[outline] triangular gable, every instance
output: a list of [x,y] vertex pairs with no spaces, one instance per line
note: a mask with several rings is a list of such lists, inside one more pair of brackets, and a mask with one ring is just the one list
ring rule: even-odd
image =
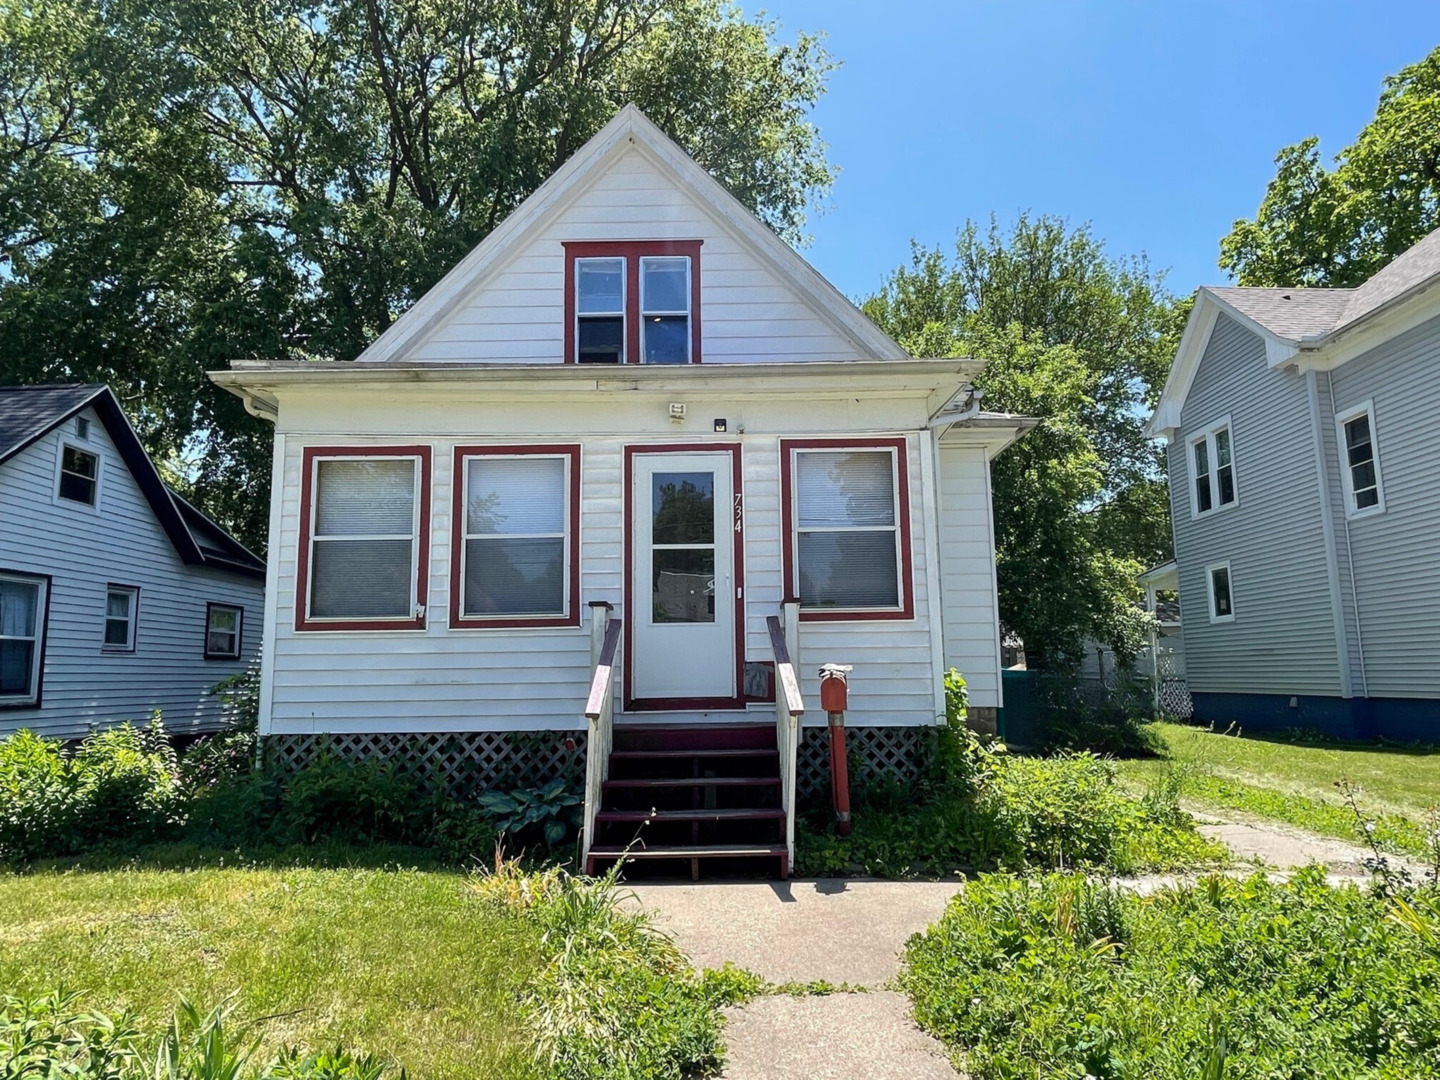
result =
[[[776,326],[795,328],[803,321],[812,359],[898,359],[908,355],[802,258],[633,106],[628,105],[360,355],[359,361],[501,360],[560,359],[548,336],[562,332],[561,320],[539,310],[563,304],[562,254],[557,235],[569,241],[616,238],[613,221],[636,220],[633,240],[691,238],[697,227],[684,214],[709,222],[709,251],[702,251],[702,281],[710,282],[721,267],[750,285],[745,295],[769,299]],[[507,354],[501,345],[507,333],[545,345],[535,357]],[[760,337],[771,332],[763,299],[754,315]],[[707,294],[701,320],[709,340],[715,305]],[[496,312],[522,312],[528,306],[532,313],[512,315],[513,331]],[[646,215],[659,218],[668,231],[656,235]]]
[[1218,318],[1223,314],[1260,336],[1265,344],[1267,362],[1273,367],[1286,362],[1298,353],[1298,343],[1277,335],[1203,286],[1197,293],[1195,302],[1186,324],[1178,350],[1155,410],[1145,428],[1145,434],[1152,438],[1171,438],[1180,425],[1183,405],[1196,376]]
[[[181,559],[186,565],[202,565],[252,576],[265,576],[264,563],[200,511],[171,490],[161,477],[108,384],[76,388],[81,392],[68,400],[39,426],[27,432],[25,438],[0,454],[0,464],[14,457],[84,410],[93,409],[118,453]],[[197,539],[197,532],[206,537],[204,546]]]

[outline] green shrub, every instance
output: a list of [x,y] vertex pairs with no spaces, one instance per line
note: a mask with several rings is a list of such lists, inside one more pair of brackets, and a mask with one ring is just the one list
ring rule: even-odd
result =
[[414,815],[419,795],[419,784],[388,761],[348,761],[326,750],[308,765],[287,778],[280,796],[278,827],[289,839],[305,842],[327,839],[403,842],[412,837],[416,823]]
[[[1123,792],[1111,761],[1086,753],[1037,758],[1009,755],[1000,745],[986,746],[968,732],[961,780],[951,779],[949,787],[879,789],[880,799],[870,795],[854,812],[854,830],[850,838],[838,838],[830,825],[804,819],[797,831],[797,864],[801,874],[829,874],[856,871],[886,878],[941,873],[957,868],[1094,867],[1122,873],[1223,862],[1224,850],[1202,838],[1179,805],[1177,791],[1157,788],[1138,800]],[[952,728],[946,738],[961,738]]]
[[721,1064],[720,1019],[712,985],[694,973],[672,940],[654,927],[646,913],[620,908],[616,869],[598,880],[575,877],[558,870],[526,875],[514,861],[501,863],[476,882],[480,893],[537,925],[542,935],[542,970],[529,987],[523,1005],[544,1077],[548,1080],[589,1080],[600,1077],[622,1077],[634,1080],[672,1080],[709,1074]]
[[63,755],[59,741],[45,739],[27,730],[23,730],[0,741],[0,862],[20,861],[67,850],[77,839],[76,823],[78,818],[77,777],[68,758]]
[[78,1080],[264,1080],[380,1080],[386,1071],[384,1064],[340,1049],[316,1054],[289,1049],[267,1063],[256,1061],[257,1041],[246,1032],[227,1027],[228,1009],[223,1005],[205,1013],[182,999],[164,1032],[145,1032],[136,1017],[128,1013],[116,1015],[81,1011],[79,993],[58,991],[37,999],[0,998],[0,1076],[8,1078],[74,1078]]
[[1005,877],[981,878],[957,895],[938,924],[909,942],[900,981],[922,1026],[965,1055],[968,1072],[978,1080],[1026,1076],[1046,1080],[1189,1080],[1193,1077],[1278,1078],[1321,1077],[1399,1080],[1440,1074],[1440,894],[1413,890],[1396,899],[1352,885],[1330,886],[1321,867],[1311,867],[1284,884],[1257,875],[1245,881],[1216,877],[1146,897],[1072,876],[1052,875],[1037,882]]
[[543,785],[504,792],[492,791],[483,793],[477,798],[481,810],[490,817],[498,833],[520,843],[530,839],[541,839],[547,847],[553,847],[574,831],[578,831],[583,817],[583,795],[570,790],[564,777],[557,777]]

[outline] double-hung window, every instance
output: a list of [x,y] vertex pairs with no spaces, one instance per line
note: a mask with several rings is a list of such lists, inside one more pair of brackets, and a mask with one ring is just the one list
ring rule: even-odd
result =
[[1373,403],[1368,401],[1356,408],[1337,416],[1339,444],[1342,457],[1342,474],[1345,490],[1347,515],[1351,517],[1367,516],[1384,512],[1384,498],[1381,480],[1378,449],[1376,444]]
[[244,607],[211,602],[207,604],[206,633],[204,659],[237,660],[241,657]]
[[566,328],[565,333],[565,362],[617,364],[683,364],[700,362],[699,296],[700,241],[596,241],[565,243]]
[[903,438],[849,442],[782,440],[782,463],[785,492],[786,570],[788,591],[800,601],[802,619],[909,618],[913,615],[905,444]]
[[62,442],[57,483],[57,494],[60,499],[93,507],[97,505],[100,460],[98,454]]
[[424,629],[429,510],[430,448],[426,446],[372,448],[306,448],[302,489],[302,529],[297,604],[297,629]]
[[140,588],[132,586],[111,584],[107,585],[102,648],[108,652],[134,652],[136,648]]
[[451,626],[531,626],[578,625],[578,524],[580,447],[564,446],[459,447],[455,455],[456,499],[453,513]]
[[0,571],[0,707],[30,707],[39,704],[42,658],[49,581],[47,577]]
[[1189,446],[1192,480],[1192,518],[1237,503],[1237,493],[1230,421],[1228,417],[1206,431],[1189,439]]
[[576,259],[575,266],[576,310],[576,360],[582,363],[618,364],[625,362],[625,297],[626,259],[613,257]]

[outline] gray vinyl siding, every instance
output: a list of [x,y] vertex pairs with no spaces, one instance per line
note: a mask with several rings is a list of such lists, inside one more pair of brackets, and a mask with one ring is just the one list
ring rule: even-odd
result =
[[[214,726],[220,719],[219,703],[207,692],[217,681],[243,670],[258,648],[263,630],[263,584],[258,580],[183,563],[96,415],[87,411],[91,426],[85,446],[102,456],[97,511],[53,498],[60,439],[75,441],[73,419],[0,466],[0,569],[51,576],[40,708],[0,708],[0,735],[22,728],[61,738],[83,737],[92,725],[123,721],[145,722],[159,708],[169,728],[182,732]],[[110,654],[101,650],[107,584],[133,585],[140,589],[135,652]],[[203,659],[207,601],[244,607],[241,661]]]
[[1332,439],[1336,439],[1334,416],[1369,400],[1373,401],[1375,442],[1379,457],[1386,511],[1378,515],[1346,520],[1343,502],[1339,504],[1340,552],[1344,564],[1346,533],[1354,569],[1356,607],[1362,635],[1365,687],[1371,697],[1440,697],[1440,485],[1436,465],[1440,458],[1440,425],[1435,411],[1440,392],[1440,318],[1404,333],[1332,372],[1333,411],[1323,419]]
[[1340,589],[1340,604],[1346,640],[1345,658],[1349,669],[1352,696],[1365,697],[1362,645],[1359,620],[1356,615],[1355,592],[1345,512],[1346,497],[1341,472],[1342,455],[1339,449],[1336,425],[1332,422],[1335,413],[1331,372],[1316,372],[1320,413],[1320,436],[1329,504],[1335,542],[1337,575]]
[[[1176,554],[1179,565],[1184,644],[1190,689],[1197,692],[1339,695],[1341,687],[1309,410],[1304,378],[1268,368],[1262,339],[1222,314],[1216,324],[1183,407],[1180,431],[1168,449]],[[1229,415],[1239,503],[1192,520],[1188,438]],[[1210,623],[1207,565],[1230,562],[1234,622]]]

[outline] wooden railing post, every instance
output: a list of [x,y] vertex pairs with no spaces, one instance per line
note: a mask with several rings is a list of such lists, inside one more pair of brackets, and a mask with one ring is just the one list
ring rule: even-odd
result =
[[785,815],[786,857],[783,870],[786,877],[794,861],[794,830],[796,810],[796,780],[801,718],[805,710],[800,691],[798,676],[780,617],[769,616],[767,623],[775,664],[776,738],[779,760],[782,805]]
[[613,742],[613,718],[615,694],[615,672],[623,621],[611,618],[609,603],[591,603],[593,675],[584,713],[587,726],[586,781],[581,852],[581,863],[586,873],[590,872],[590,852],[595,842],[596,817],[603,794]]
[[800,656],[798,636],[799,632],[799,616],[800,604],[797,599],[783,601],[781,606],[785,640],[791,663],[798,666],[800,662]]
[[605,635],[613,610],[613,605],[606,601],[593,601],[589,603],[591,619],[591,630],[590,663],[592,674],[599,661]]

